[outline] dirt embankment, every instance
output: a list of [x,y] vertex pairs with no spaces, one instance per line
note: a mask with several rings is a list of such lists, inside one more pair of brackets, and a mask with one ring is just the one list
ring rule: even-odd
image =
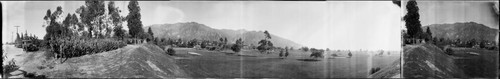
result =
[[370,77],[367,78],[401,78],[401,64],[400,66],[401,59],[398,59],[389,65],[385,67],[384,67],[378,71],[368,76]]
[[[180,69],[178,65],[175,62],[174,58],[164,53],[162,49],[156,46],[152,45],[128,45],[126,47],[111,51],[90,55],[86,55],[84,56],[71,58],[61,64],[52,63],[49,61],[54,61],[53,59],[45,60],[42,54],[30,54],[33,55],[38,55],[31,58],[26,58],[20,65],[21,69],[30,72],[34,72],[40,74],[45,75],[50,78],[166,78],[185,77],[187,76],[184,71]],[[38,68],[36,67],[46,66],[48,65],[54,68]]]
[[457,66],[453,63],[455,62],[452,56],[445,54],[444,51],[434,45],[430,44],[421,44],[417,45],[409,45],[405,46],[403,54],[404,59],[403,68],[403,74],[404,78],[458,78],[464,78],[465,76],[464,72]]

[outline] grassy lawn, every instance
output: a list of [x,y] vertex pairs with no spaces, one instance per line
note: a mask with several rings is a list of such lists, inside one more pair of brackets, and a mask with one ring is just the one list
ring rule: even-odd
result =
[[[239,56],[227,53],[232,53],[232,51],[227,50],[219,52],[215,51],[197,50],[186,48],[176,48],[177,53],[177,57],[181,57],[181,59],[177,59],[177,64],[183,69],[192,77],[199,78],[221,78],[219,77],[228,78],[242,77],[249,78],[320,78],[363,78],[368,76],[369,67],[385,66],[395,61],[400,56],[395,54],[390,56],[372,56],[372,63],[368,63],[370,56],[364,52],[353,52],[354,56],[351,58],[317,58],[321,61],[299,61],[299,59],[309,59],[310,52],[305,52],[298,50],[294,50],[290,52],[291,54],[286,58],[279,58],[277,53],[269,54],[262,54],[254,50],[243,50],[241,54],[250,55],[252,56]],[[330,51],[330,54],[335,53],[341,56],[346,56],[348,52],[342,51],[339,52],[335,51]],[[200,56],[192,56],[187,54],[187,52],[195,52],[203,55]]]
[[[497,77],[497,71],[499,66],[498,63],[498,52],[500,51],[495,51],[483,49],[462,48],[461,48],[454,48],[454,56],[459,57],[455,59],[455,64],[463,70],[465,74],[472,78],[492,78]],[[481,54],[477,56],[467,54],[467,52],[473,52]]]

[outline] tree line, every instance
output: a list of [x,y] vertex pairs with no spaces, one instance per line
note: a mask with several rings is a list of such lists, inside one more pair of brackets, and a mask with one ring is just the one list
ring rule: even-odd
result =
[[[135,0],[130,1],[127,7],[129,11],[128,16],[121,16],[119,13],[122,11],[117,7],[113,1],[108,2],[106,7],[106,2],[99,0],[86,0],[84,5],[75,10],[75,13],[68,13],[64,18],[63,14],[64,12],[61,6],[58,6],[55,11],[47,10],[46,14],[43,18],[45,22],[44,26],[47,33],[43,38],[43,43],[38,46],[43,47],[49,50],[48,52],[53,53],[55,58],[66,58],[102,52],[116,49],[120,48],[126,45],[128,39],[149,40],[153,39],[152,33],[146,33],[142,28],[143,26],[141,20],[140,8],[138,2]],[[127,21],[128,30],[123,29],[123,23]]]

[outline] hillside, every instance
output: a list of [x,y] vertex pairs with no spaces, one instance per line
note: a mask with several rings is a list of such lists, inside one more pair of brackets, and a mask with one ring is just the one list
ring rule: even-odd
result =
[[401,64],[400,66],[401,59],[399,59],[393,62],[389,65],[385,67],[383,67],[378,71],[368,76],[370,77],[367,78],[401,78]]
[[[126,47],[111,51],[95,54],[78,57],[71,58],[63,63],[59,63],[59,62],[52,59],[45,59],[44,51],[23,53],[18,56],[11,56],[19,59],[15,61],[22,68],[19,68],[28,72],[36,72],[34,73],[45,75],[49,78],[163,78],[184,77],[188,77],[184,70],[180,69],[180,67],[174,62],[176,62],[174,58],[168,55],[164,54],[162,49],[156,46],[152,45],[128,45]],[[12,50],[20,50],[19,48],[15,48],[12,46],[7,49],[6,53],[17,53]],[[57,64],[52,62],[58,62]]]
[[454,64],[455,61],[452,56],[450,56],[444,53],[444,51],[437,47],[431,44],[422,44],[418,45],[408,45],[404,47],[403,58],[404,58],[403,67],[403,74],[404,78],[415,78],[419,79],[424,78],[464,78],[465,76],[463,70],[458,67],[458,66]]
[[425,30],[429,27],[432,33],[432,36],[435,37],[439,37],[452,39],[456,39],[467,40],[474,39],[479,40],[477,39],[482,39],[490,41],[496,41],[498,40],[498,36],[499,30],[497,29],[490,28],[482,24],[480,24],[473,22],[466,22],[464,23],[444,24],[434,24],[422,27],[424,31]]
[[[194,22],[188,22],[186,23],[164,24],[155,24],[157,25],[146,26],[145,29],[151,28],[153,32],[155,37],[167,38],[171,38],[176,39],[181,38],[182,40],[201,39],[207,40],[218,41],[222,36],[222,38],[227,37],[229,43],[234,43],[235,39],[242,38],[245,44],[250,45],[250,44],[257,45],[258,41],[264,38],[264,34],[263,31],[254,31],[238,30],[218,29],[214,29],[208,26]],[[271,34],[272,39],[271,40],[275,46],[292,46],[297,48],[303,46],[290,40],[279,37],[280,36],[273,35],[273,32],[270,32]]]

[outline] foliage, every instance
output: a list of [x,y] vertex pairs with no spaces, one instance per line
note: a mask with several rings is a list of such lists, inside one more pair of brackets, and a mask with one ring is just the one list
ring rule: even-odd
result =
[[324,50],[320,50],[313,48],[311,48],[310,51],[312,52],[310,56],[311,57],[317,58],[321,58],[325,56],[323,56]]
[[175,55],[175,51],[176,52],[172,47],[170,47],[166,50],[166,54],[171,55]]
[[258,44],[261,44],[256,48],[260,51],[263,52],[269,50],[271,50],[273,47],[273,45],[271,41],[264,39],[258,42]]
[[36,51],[40,48],[39,47],[43,46],[42,43],[43,41],[39,39],[35,35],[31,34],[28,35],[27,33],[24,33],[24,35],[22,34],[21,33],[22,37],[16,38],[15,45],[17,48],[21,48],[25,50],[26,51]]
[[54,55],[62,56],[62,58],[65,58],[76,57],[88,54],[100,53],[101,52],[113,50],[126,46],[126,45],[124,42],[115,40],[113,39],[93,39],[73,38],[63,38],[61,39],[53,40],[49,41],[50,43],[51,54],[52,53],[56,54]]
[[230,48],[235,52],[240,52],[240,51],[243,46],[243,41],[240,37],[237,41],[236,39],[236,44],[235,44]]
[[188,46],[189,48],[193,48],[194,46],[198,45],[198,40],[197,39],[193,39],[189,41],[188,42]]
[[129,29],[129,33],[132,37],[137,38],[140,36],[143,36],[140,34],[144,34],[143,25],[141,19],[140,9],[139,4],[137,1],[138,0],[134,0],[130,1],[128,6],[129,14],[127,16],[127,25]]
[[371,68],[369,72],[371,74],[373,74],[381,70],[381,68],[379,67],[375,67],[377,68]]
[[396,6],[401,7],[401,0],[392,0],[393,4],[398,5]]
[[454,51],[450,48],[446,48],[445,51],[445,53],[449,55],[453,55]]
[[119,38],[122,39],[126,36],[125,31],[124,29],[123,31],[122,21],[123,23],[123,17],[119,16],[121,15],[118,13],[122,11],[118,10],[118,7],[115,7],[115,3],[112,1],[108,3],[108,12],[109,12],[108,14],[110,15],[110,19],[112,20],[113,25],[115,25],[115,27],[113,29],[114,34],[115,38]]
[[302,50],[306,52],[310,50],[309,49],[308,47],[303,47],[299,49]]
[[407,35],[408,33],[409,37],[414,38],[418,38],[417,35],[418,34],[422,32],[421,23],[420,25],[419,16],[420,18],[419,12],[418,14],[419,9],[417,5],[417,2],[415,0],[411,0],[407,2],[406,8],[408,12],[407,13],[403,18],[406,23],[405,25],[407,29]]
[[271,39],[271,37],[270,33],[266,30],[264,33],[266,38],[267,39]]
[[350,51],[348,54],[349,57],[352,57],[352,53]]
[[9,61],[7,65],[3,65],[2,67],[3,69],[3,73],[2,74],[4,74],[4,73],[7,74],[15,71],[19,69],[20,67],[16,65],[14,59],[10,60],[12,61]]
[[151,27],[149,27],[147,33],[152,36],[154,37],[154,34],[152,30],[151,31]]
[[425,34],[426,35],[422,38],[426,40],[424,41],[428,41],[432,40],[432,33],[429,27],[427,27]]
[[25,76],[24,77],[28,78],[37,79],[45,79],[48,77],[44,75],[38,75],[35,73],[27,73],[23,75]]

